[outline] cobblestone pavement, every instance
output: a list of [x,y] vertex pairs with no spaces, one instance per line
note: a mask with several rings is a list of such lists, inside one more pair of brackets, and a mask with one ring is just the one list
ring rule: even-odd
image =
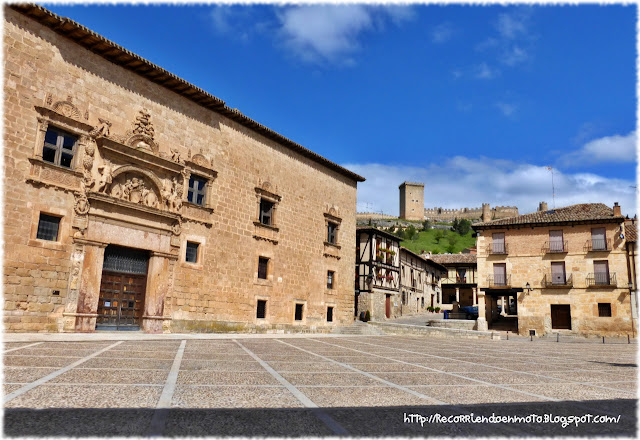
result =
[[[155,340],[137,340],[134,334],[120,340],[100,340],[94,336],[79,342],[38,342],[36,336],[29,342],[5,342],[4,347],[4,433],[8,436],[241,436],[373,436],[602,435],[635,436],[637,371],[635,345],[533,344],[527,341],[466,340],[401,336],[289,337],[254,338],[237,335],[207,339],[186,336],[180,340],[157,335]],[[493,424],[491,416],[528,416],[524,420]],[[583,418],[563,428],[560,422],[576,415]],[[593,416],[620,417],[618,421],[601,422]],[[488,418],[482,423],[470,423],[470,415]],[[557,423],[543,423],[531,415],[554,419]]]

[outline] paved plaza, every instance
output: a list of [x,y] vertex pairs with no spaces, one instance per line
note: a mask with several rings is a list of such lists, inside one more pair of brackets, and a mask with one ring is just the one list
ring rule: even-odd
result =
[[[153,435],[176,436],[362,436],[505,435],[612,435],[635,436],[637,371],[635,344],[561,343],[542,341],[468,340],[404,336],[240,335],[149,335],[112,333],[87,335],[51,335],[68,341],[52,341],[38,334],[17,343],[14,335],[5,336],[4,355],[5,436],[146,436]],[[531,414],[560,421],[571,416],[580,416],[579,424],[542,423]],[[492,416],[525,416],[529,418],[508,423],[490,423]],[[484,423],[472,423],[468,417],[486,416]]]

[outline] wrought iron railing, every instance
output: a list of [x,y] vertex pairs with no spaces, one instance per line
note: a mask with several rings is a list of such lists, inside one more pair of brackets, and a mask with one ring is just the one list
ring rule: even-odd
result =
[[616,273],[589,273],[586,280],[588,287],[599,286],[617,286]]
[[572,274],[560,273],[562,274],[557,273],[547,272],[544,276],[542,283],[543,288],[559,288],[572,287],[573,283]]
[[491,255],[491,254],[495,254],[502,255],[508,254],[508,246],[506,243],[500,242],[496,242],[489,244],[487,248],[487,253]]
[[568,252],[568,241],[552,241],[550,242],[545,242],[543,249],[543,253],[564,253]]
[[585,247],[586,252],[594,251],[611,251],[611,239],[591,239],[586,242]]
[[487,275],[487,283],[490,288],[499,287],[511,287],[511,275]]

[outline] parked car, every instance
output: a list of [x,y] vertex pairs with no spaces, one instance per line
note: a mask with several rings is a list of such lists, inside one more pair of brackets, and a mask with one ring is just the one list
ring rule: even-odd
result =
[[459,311],[466,314],[466,319],[477,319],[479,315],[478,312],[478,307],[476,306],[467,306],[463,307],[460,307]]

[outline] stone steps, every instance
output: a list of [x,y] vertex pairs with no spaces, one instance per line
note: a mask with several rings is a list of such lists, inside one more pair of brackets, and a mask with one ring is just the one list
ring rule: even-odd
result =
[[331,332],[333,334],[356,335],[386,335],[386,333],[379,329],[373,326],[368,324],[361,321],[355,321],[352,325],[346,326],[338,327]]

